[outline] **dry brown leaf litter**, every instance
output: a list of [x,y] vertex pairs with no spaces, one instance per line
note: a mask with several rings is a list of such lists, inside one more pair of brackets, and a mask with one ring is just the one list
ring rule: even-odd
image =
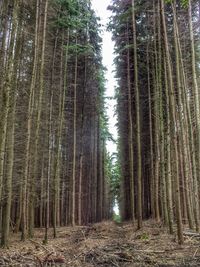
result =
[[187,267],[191,266],[200,267],[200,236],[188,230],[185,233],[185,243],[182,247],[177,244],[176,239],[168,234],[166,229],[148,220],[141,231],[136,231],[132,224],[128,224],[118,225],[112,222],[106,222],[85,227],[65,228],[58,229],[58,238],[53,240],[51,232],[48,245],[42,245],[43,231],[37,229],[35,239],[24,242],[19,242],[19,235],[12,235],[11,244],[9,250],[0,250],[0,266],[24,266],[30,267],[41,266],[39,267],[48,266],[91,267],[95,266],[100,267],[141,267],[145,266],[150,267],[154,266],[161,267]]

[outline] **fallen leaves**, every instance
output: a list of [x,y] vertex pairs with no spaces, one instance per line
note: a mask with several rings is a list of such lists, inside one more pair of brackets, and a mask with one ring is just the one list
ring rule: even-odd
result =
[[68,227],[58,229],[58,238],[53,240],[53,233],[50,233],[49,241],[47,245],[42,244],[43,230],[36,230],[35,238],[24,242],[19,242],[19,235],[13,235],[10,250],[0,250],[0,266],[40,267],[57,266],[62,267],[66,266],[73,267],[152,267],[154,266],[161,267],[167,267],[174,266],[179,267],[200,266],[200,253],[199,236],[194,234],[189,231],[185,231],[185,245],[181,247],[176,243],[174,238],[168,234],[166,229],[162,227],[158,229],[156,223],[148,220],[141,231],[137,231],[131,223],[124,224],[120,226],[112,222],[106,222],[98,224],[81,227]]

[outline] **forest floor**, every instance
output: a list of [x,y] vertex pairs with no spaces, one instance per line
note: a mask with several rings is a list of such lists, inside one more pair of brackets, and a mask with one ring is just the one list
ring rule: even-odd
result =
[[113,222],[105,222],[85,227],[63,228],[58,228],[58,235],[57,239],[50,238],[48,245],[43,245],[42,241],[44,233],[43,230],[36,230],[35,238],[24,242],[19,241],[19,235],[13,234],[11,238],[10,249],[0,249],[0,266],[48,266],[91,267],[95,266],[104,267],[133,267],[137,266],[141,267],[145,266],[149,267],[152,266],[167,267],[175,266],[179,267],[188,266],[200,266],[200,236],[192,233],[188,230],[185,236],[185,244],[181,246],[177,244],[175,237],[168,234],[166,229],[158,225],[151,221],[147,221],[144,225],[143,229],[136,231],[132,224],[117,224]]

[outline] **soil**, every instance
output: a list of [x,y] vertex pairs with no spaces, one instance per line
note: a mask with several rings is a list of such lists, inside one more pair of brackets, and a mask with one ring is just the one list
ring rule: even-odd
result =
[[0,266],[28,266],[32,267],[39,266],[48,266],[91,267],[95,266],[102,267],[141,267],[145,266],[150,267],[154,266],[161,267],[170,267],[174,266],[179,267],[200,266],[200,235],[194,233],[186,229],[185,232],[185,242],[183,246],[178,245],[177,241],[174,235],[169,235],[166,228],[151,221],[147,221],[142,230],[136,230],[134,226],[130,223],[122,224],[117,224],[113,222],[105,222],[85,227],[76,227],[58,228],[58,238],[53,239],[52,235],[52,231],[49,231],[49,241],[47,245],[43,244],[44,229],[36,230],[34,239],[20,242],[19,234],[12,234],[10,245],[10,249],[0,249]]

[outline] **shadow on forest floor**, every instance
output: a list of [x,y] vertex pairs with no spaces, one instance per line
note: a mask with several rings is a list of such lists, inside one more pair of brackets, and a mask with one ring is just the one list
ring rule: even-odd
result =
[[96,266],[103,267],[141,267],[145,266],[170,267],[174,266],[179,267],[200,266],[200,242],[199,235],[185,235],[185,244],[182,246],[178,245],[174,237],[167,234],[167,230],[151,221],[147,221],[144,225],[143,229],[138,231],[129,223],[119,225],[112,222],[105,222],[91,226],[70,228],[72,227],[58,229],[58,239],[50,238],[47,246],[42,245],[43,234],[43,230],[36,230],[36,237],[32,240],[28,240],[23,243],[18,241],[20,236],[16,235],[12,235],[11,245],[9,250],[0,250],[0,266],[51,266],[88,267]]

